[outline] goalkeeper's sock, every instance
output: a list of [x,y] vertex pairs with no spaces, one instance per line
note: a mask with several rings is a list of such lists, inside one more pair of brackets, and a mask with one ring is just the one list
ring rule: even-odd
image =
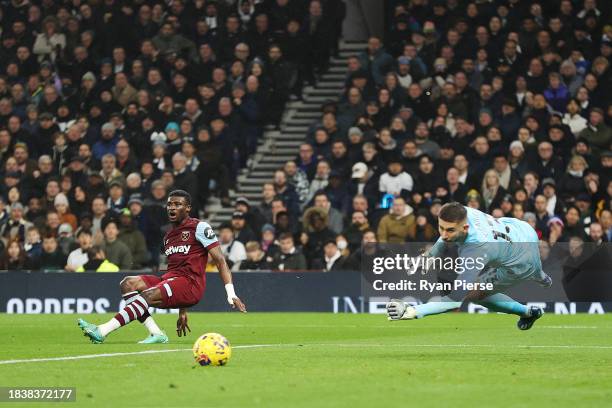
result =
[[[152,317],[147,309],[142,316],[138,317],[138,322],[143,323],[151,335],[163,334],[162,330],[161,330]],[[140,294],[136,291],[133,291],[122,294],[122,296],[125,301],[127,305],[131,304],[135,298]]]
[[147,313],[148,313],[148,302],[140,295],[136,295],[129,304],[128,304],[108,322],[99,326],[100,333],[104,336],[122,326],[126,325],[132,321],[137,319]]
[[430,302],[414,306],[416,313],[416,318],[422,318],[426,316],[444,313],[458,308],[461,306],[461,302],[445,301],[440,301],[436,302]]
[[530,312],[528,307],[518,302],[506,295],[501,293],[496,293],[476,303],[488,308],[488,309],[496,312],[500,312],[510,314],[514,314],[523,317],[528,317]]

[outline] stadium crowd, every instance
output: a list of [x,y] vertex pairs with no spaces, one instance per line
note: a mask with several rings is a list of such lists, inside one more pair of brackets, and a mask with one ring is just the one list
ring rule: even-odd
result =
[[[349,58],[345,90],[339,101],[323,104],[321,119],[312,125],[298,153],[263,186],[260,204],[239,197],[230,223],[217,226],[222,248],[234,270],[360,270],[364,243],[428,242],[437,239],[436,214],[443,202],[458,201],[500,217],[511,216],[526,220],[538,231],[543,249],[572,240],[603,242],[612,240],[612,111],[611,84],[612,32],[609,6],[594,0],[519,1],[408,0],[387,2],[389,23],[384,38],[371,37],[363,52]],[[341,0],[291,0],[224,2],[205,1],[141,2],[40,2],[13,0],[3,8],[0,91],[0,145],[3,178],[0,226],[5,248],[0,269],[118,270],[157,265],[165,227],[164,200],[170,188],[181,188],[192,193],[197,211],[213,193],[227,205],[238,170],[246,165],[265,124],[277,124],[287,99],[300,97],[301,84],[313,82],[335,52],[343,10]]]
[[222,226],[221,240],[228,257],[242,269],[289,269],[360,270],[364,243],[428,242],[437,239],[437,213],[444,202],[457,201],[499,217],[510,216],[525,220],[533,226],[541,239],[542,258],[552,257],[551,246],[572,241],[575,248],[589,241],[591,250],[580,252],[584,257],[595,255],[595,264],[610,265],[610,247],[601,244],[612,240],[612,95],[612,25],[608,2],[591,0],[521,1],[400,0],[388,2],[389,27],[383,39],[372,36],[363,52],[349,58],[345,90],[339,102],[323,105],[321,119],[311,128],[295,159],[286,164],[263,189],[261,205],[253,206],[245,199],[238,200],[231,224]]
[[218,196],[224,206],[232,206],[228,191],[234,187],[238,171],[247,165],[265,125],[278,126],[286,101],[300,97],[303,83],[313,83],[336,51],[344,8],[340,0],[197,0],[149,1],[9,0],[0,2],[0,232],[0,269],[81,270],[107,271],[157,266],[162,239],[167,228],[164,199],[171,189],[185,189],[193,197],[193,213],[197,217],[210,196]]

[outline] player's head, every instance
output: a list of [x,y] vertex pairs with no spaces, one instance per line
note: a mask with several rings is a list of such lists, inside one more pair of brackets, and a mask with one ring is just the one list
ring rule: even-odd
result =
[[173,190],[169,195],[167,200],[167,204],[166,208],[169,221],[176,224],[180,224],[188,216],[192,209],[191,204],[191,195],[187,192],[183,190]]
[[464,239],[468,232],[467,211],[464,206],[456,202],[453,202],[443,205],[440,209],[438,217],[439,232],[442,240],[446,242],[461,241]]

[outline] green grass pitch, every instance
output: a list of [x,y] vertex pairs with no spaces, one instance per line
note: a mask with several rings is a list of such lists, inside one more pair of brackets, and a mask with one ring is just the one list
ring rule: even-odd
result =
[[[186,338],[178,338],[173,330],[176,320],[175,315],[156,315],[157,320],[170,336],[171,344],[143,346],[134,343],[147,335],[144,327],[135,323],[114,333],[101,345],[91,345],[76,326],[77,315],[0,315],[0,386],[72,386],[77,388],[77,401],[66,406],[109,407],[389,407],[590,407],[612,406],[612,315],[543,316],[530,331],[522,332],[515,328],[516,317],[495,314],[473,315],[454,313],[415,321],[387,322],[383,315],[265,313],[192,313],[190,317],[191,334]],[[189,349],[196,337],[206,332],[219,332],[229,339],[233,347],[232,359],[225,367],[196,367]],[[5,363],[12,360],[179,349],[171,352],[98,357],[87,359]],[[89,315],[86,320],[99,323],[111,316]],[[45,405],[18,403],[19,407]]]

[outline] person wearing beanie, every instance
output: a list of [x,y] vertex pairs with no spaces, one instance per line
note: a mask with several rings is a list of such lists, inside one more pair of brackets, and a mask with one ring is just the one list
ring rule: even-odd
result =
[[77,217],[71,213],[69,203],[67,196],[63,193],[60,193],[55,196],[54,202],[54,206],[60,217],[61,224],[65,223],[70,225],[73,231],[77,229]]

